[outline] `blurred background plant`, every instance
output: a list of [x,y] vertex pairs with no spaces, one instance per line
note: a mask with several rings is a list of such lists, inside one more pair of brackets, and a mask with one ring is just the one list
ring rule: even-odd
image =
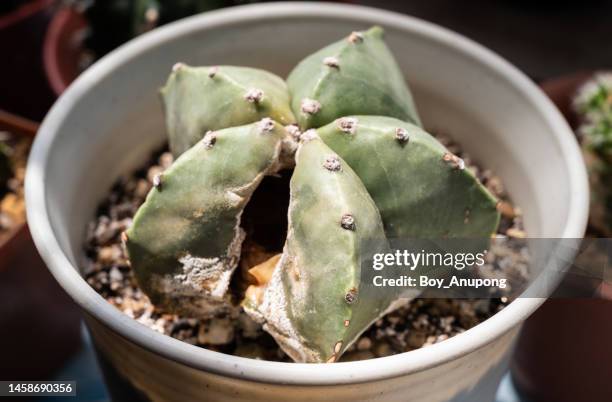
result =
[[[94,53],[96,57],[100,57],[136,36],[162,25],[188,16],[219,8],[245,3],[249,1],[231,0],[73,0],[66,3],[66,4],[77,9],[83,14],[88,25],[83,41],[85,47]],[[108,29],[111,20],[113,29]]]

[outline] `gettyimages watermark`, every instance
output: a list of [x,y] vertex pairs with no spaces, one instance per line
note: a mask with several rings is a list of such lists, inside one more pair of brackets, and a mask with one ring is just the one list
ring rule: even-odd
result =
[[517,238],[504,237],[487,239],[392,239],[387,246],[382,240],[369,240],[362,243],[361,286],[367,287],[369,292],[396,292],[400,297],[453,298],[484,298],[553,297],[586,298],[597,297],[604,291],[612,291],[612,239],[575,239]]

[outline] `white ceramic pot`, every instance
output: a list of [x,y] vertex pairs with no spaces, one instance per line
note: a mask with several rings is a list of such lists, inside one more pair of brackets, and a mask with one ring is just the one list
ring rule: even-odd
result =
[[31,153],[26,183],[28,218],[38,249],[59,282],[87,313],[89,327],[98,348],[122,376],[154,401],[407,401],[491,401],[519,326],[544,300],[533,298],[520,298],[487,321],[444,342],[412,352],[367,361],[313,365],[259,361],[222,354],[193,346],[160,334],[123,315],[89,287],[79,274],[85,230],[98,205],[118,176],[142,164],[153,148],[164,141],[164,122],[157,91],[176,61],[192,64],[230,64],[260,67],[284,76],[304,56],[352,31],[378,24],[386,28],[386,38],[411,85],[426,127],[453,135],[473,157],[500,174],[517,204],[523,208],[527,230],[533,237],[582,237],[587,215],[588,195],[585,169],[573,135],[560,114],[531,81],[504,60],[475,43],[440,27],[406,16],[357,6],[312,3],[274,3],[233,8],[189,18],[146,34],[115,51],[86,71],[62,96],[45,119]]

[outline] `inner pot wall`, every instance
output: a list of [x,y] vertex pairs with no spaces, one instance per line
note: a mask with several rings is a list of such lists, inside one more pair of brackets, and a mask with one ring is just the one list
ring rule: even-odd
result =
[[[123,373],[150,396],[164,395],[165,400],[180,400],[177,386],[200,391],[200,400],[234,400],[236,390],[261,395],[261,399],[303,397],[312,400],[386,400],[405,400],[408,391],[416,400],[491,400],[518,325],[541,303],[542,299],[520,299],[482,324],[447,341],[409,353],[367,361],[318,366],[254,361],[204,350],[158,334],[123,315],[94,292],[74,270],[81,263],[85,228],[114,181],[122,174],[141,165],[153,149],[164,141],[164,122],[157,91],[176,61],[197,65],[232,64],[265,68],[284,77],[302,57],[354,30],[378,24],[386,28],[386,38],[411,85],[426,127],[454,136],[473,157],[500,175],[517,205],[523,208],[527,230],[532,237],[582,237],[587,210],[586,176],[579,151],[565,122],[544,96],[524,76],[496,56],[460,36],[412,18],[361,7],[325,4],[282,3],[239,7],[193,17],[149,33],[115,51],[84,73],[56,104],[42,126],[31,155],[26,186],[29,218],[38,248],[59,282],[94,319],[88,319],[96,344]],[[202,384],[214,384],[215,394]]]

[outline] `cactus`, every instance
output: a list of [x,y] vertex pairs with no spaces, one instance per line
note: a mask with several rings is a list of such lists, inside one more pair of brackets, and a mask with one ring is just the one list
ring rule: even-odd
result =
[[434,138],[419,127],[393,118],[366,116],[351,116],[341,118],[317,130],[322,140],[348,163],[361,179],[374,200],[382,216],[388,238],[437,239],[444,237],[467,238],[488,238],[497,228],[499,217],[496,207],[496,201],[465,166],[463,161],[450,153]]
[[499,219],[494,199],[456,157],[422,129],[409,91],[393,58],[382,40],[382,29],[375,27],[364,33],[353,33],[347,40],[331,45],[307,58],[290,74],[288,88],[280,78],[257,69],[233,67],[189,67],[178,63],[162,91],[170,145],[175,155],[181,155],[160,178],[138,211],[125,240],[130,259],[140,285],[160,309],[200,317],[221,314],[235,305],[226,289],[239,258],[243,233],[240,227],[241,213],[262,178],[294,165],[289,192],[288,231],[282,252],[249,270],[253,284],[247,289],[241,306],[268,331],[294,360],[302,362],[335,362],[370,324],[395,306],[400,294],[394,290],[378,291],[364,279],[370,270],[362,270],[362,263],[374,252],[387,252],[391,238],[489,237],[495,230]]
[[591,190],[589,224],[603,236],[612,237],[612,191],[609,184],[612,180],[612,73],[600,73],[581,87],[574,100],[574,107],[581,120],[581,124],[578,130],[585,159],[589,174],[590,190]]
[[361,274],[362,240],[379,241],[381,251],[386,249],[386,241],[379,213],[370,196],[357,176],[346,162],[341,159],[312,132],[300,147],[296,156],[296,165],[290,184],[289,226],[287,239],[282,255],[263,294],[245,301],[246,311],[265,324],[265,329],[270,332],[292,358],[299,362],[334,362],[371,323],[383,314],[397,295],[392,292],[384,292],[384,298],[374,294],[369,287],[360,285]]
[[420,121],[410,92],[405,82],[402,74],[393,56],[383,41],[384,31],[379,27],[374,27],[365,32],[354,32],[346,38],[322,49],[304,59],[290,74],[287,81],[292,97],[292,108],[301,129],[317,128],[329,123],[340,117],[352,115],[379,115],[393,117],[420,125]]
[[579,131],[583,140],[583,144],[602,158],[612,162],[612,73],[602,73],[597,75],[580,89],[575,99],[574,104],[576,111],[582,118],[582,123]]
[[225,310],[229,306],[226,294],[231,275],[237,265],[244,233],[240,227],[240,216],[252,193],[265,175],[275,173],[280,167],[278,162],[285,130],[270,119],[266,118],[257,123],[208,133],[200,142],[182,155],[162,174],[154,179],[154,186],[135,216],[133,224],[126,234],[125,242],[138,283],[156,305],[163,306],[170,311],[196,317],[205,316]]
[[289,95],[284,81],[275,75],[265,71],[251,68],[226,66],[216,67],[192,67],[179,63],[173,67],[173,71],[161,92],[165,107],[166,121],[170,147],[174,155],[178,156],[199,141],[207,131],[253,123],[267,116],[284,125],[294,123],[294,118],[289,106]]

